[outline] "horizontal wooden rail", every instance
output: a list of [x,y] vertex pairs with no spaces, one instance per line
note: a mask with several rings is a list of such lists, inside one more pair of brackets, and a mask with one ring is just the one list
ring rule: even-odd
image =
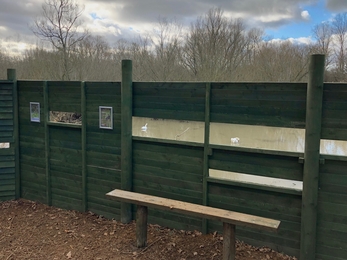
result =
[[66,123],[58,122],[54,122],[51,121],[47,122],[47,125],[50,126],[62,127],[73,128],[82,128],[82,125],[80,124]]
[[259,190],[271,191],[273,192],[289,194],[297,195],[301,196],[302,194],[302,190],[298,189],[283,187],[277,187],[275,186],[258,183],[252,183],[244,181],[224,179],[220,178],[211,177],[207,177],[207,182],[211,183],[215,183],[229,185],[233,186],[244,187]]

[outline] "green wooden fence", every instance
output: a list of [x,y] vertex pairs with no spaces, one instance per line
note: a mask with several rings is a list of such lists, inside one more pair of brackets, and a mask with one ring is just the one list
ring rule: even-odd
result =
[[[314,54],[311,58],[310,77],[309,83],[230,83],[132,82],[132,61],[123,61],[123,82],[69,82],[15,81],[15,77],[0,82],[0,101],[0,137],[13,142],[13,148],[0,150],[0,165],[10,165],[0,168],[0,194],[11,194],[0,197],[4,200],[16,197],[15,192],[21,197],[68,209],[87,210],[126,222],[133,220],[134,207],[126,203],[119,203],[105,199],[105,193],[117,188],[233,210],[281,220],[281,225],[278,234],[270,234],[243,228],[236,229],[238,238],[255,245],[266,245],[289,254],[298,256],[302,259],[341,260],[347,257],[347,157],[322,155],[315,148],[322,138],[347,141],[347,84],[322,84],[324,56]],[[298,128],[306,129],[306,153],[276,151],[209,144],[210,122]],[[140,137],[132,137],[132,116],[181,120],[201,121],[205,123],[204,143],[198,143]],[[304,181],[304,192],[288,189],[213,178],[209,176],[209,169],[237,172],[261,176]],[[195,229],[208,232],[222,229],[219,223],[157,210],[150,210],[149,220],[154,223],[181,229]],[[82,113],[82,125],[70,124],[49,121],[49,111],[58,111]],[[99,127],[99,106],[113,107],[113,129],[103,129]],[[30,122],[30,102],[40,102],[41,122]],[[11,193],[1,193],[10,181]]]
[[0,81],[0,143],[4,144],[4,148],[0,148],[0,200],[7,200],[19,198],[20,194],[19,177],[18,148],[18,131],[18,127],[17,92],[17,85],[15,71],[16,70],[10,69],[7,72],[7,81]]

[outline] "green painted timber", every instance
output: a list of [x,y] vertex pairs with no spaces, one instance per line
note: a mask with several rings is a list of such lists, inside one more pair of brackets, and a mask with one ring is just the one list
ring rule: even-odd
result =
[[299,163],[299,158],[289,156],[266,153],[259,153],[248,148],[236,151],[234,150],[229,150],[218,148],[212,148],[212,153],[210,156],[209,165],[211,169],[257,175],[260,176],[278,178],[301,181],[303,179],[302,172],[302,164]]
[[47,81],[46,80],[43,84],[44,104],[43,108],[44,114],[43,120],[44,120],[45,141],[45,154],[46,174],[46,193],[47,205],[52,205],[52,199],[51,182],[50,161],[50,146],[49,142],[50,138],[49,133],[49,126],[48,124],[50,120],[49,114],[50,116],[49,99],[49,90]]
[[9,148],[0,148],[0,201],[11,200],[19,197],[20,188],[19,181],[19,166],[18,161],[19,157],[18,150],[19,145],[18,134],[18,120],[17,91],[16,71],[10,68],[7,72],[7,81],[1,81],[0,84],[0,143],[9,143]]
[[347,124],[345,118],[347,111],[347,84],[335,83],[324,83],[323,95],[322,118],[322,139],[343,140],[347,140]]
[[[207,205],[208,199],[208,190],[207,179],[209,175],[209,159],[210,151],[209,147],[210,141],[210,101],[211,87],[211,83],[207,83],[206,85],[205,102],[205,115],[204,136],[204,145],[203,178],[203,205]],[[205,235],[207,232],[207,219],[203,219],[202,222],[202,231]]]
[[305,128],[306,87],[306,83],[212,83],[211,90],[211,122],[215,122],[239,124],[262,125],[271,126]]
[[48,124],[46,125],[51,126],[58,126],[66,128],[82,128],[82,125],[78,124],[69,123],[55,122],[50,122],[52,121],[46,123]]
[[346,171],[347,165],[347,161],[336,160],[332,159],[326,159],[323,165],[320,166],[319,180],[318,201],[317,226],[317,244],[316,259],[345,259],[347,254],[347,208],[346,204],[347,198],[347,175]]
[[[133,188],[132,165],[132,128],[133,104],[133,99],[132,101],[133,94],[132,71],[132,60],[122,60],[122,74],[121,97],[121,102],[122,106],[121,111],[121,117],[122,121],[121,128],[121,188],[124,190],[131,191]],[[131,204],[122,202],[121,205],[121,219],[122,223],[129,223],[132,219],[132,213]]]
[[72,112],[81,113],[81,82],[70,82],[52,81],[48,81],[49,94],[49,101],[50,111]]
[[87,179],[87,156],[86,152],[87,148],[87,127],[86,120],[87,116],[86,103],[86,83],[82,81],[81,86],[81,111],[82,115],[81,136],[81,145],[82,159],[81,157],[82,163],[82,193],[83,191],[82,198],[82,205],[83,211],[87,211],[88,207],[88,200]]
[[15,82],[13,81],[8,81],[4,82],[0,82],[0,91],[2,91],[0,99],[0,142],[14,142],[14,114],[15,112],[13,95]]
[[[208,177],[208,168],[300,181],[304,179],[302,159],[307,163],[304,154],[300,153],[208,144],[208,122],[214,122],[301,128],[306,128],[307,83],[253,83],[155,82],[132,82],[131,71],[124,70],[124,82],[47,82],[49,92],[47,105],[42,81],[17,81],[19,136],[20,183],[21,197],[47,203],[48,196],[54,206],[83,211],[87,209],[110,218],[121,219],[123,205],[105,198],[105,193],[113,189],[127,186],[136,191],[201,204],[205,204],[257,215],[280,219],[282,223],[278,234],[266,234],[247,229],[237,229],[238,238],[252,244],[261,246],[265,244],[273,248],[296,256],[300,254],[302,200],[300,191],[295,191],[218,179]],[[338,260],[345,259],[347,247],[346,236],[347,211],[345,203],[347,199],[346,156],[320,155],[319,187],[317,205],[317,243],[316,258]],[[200,121],[205,123],[205,143],[185,142],[155,138],[131,137],[131,116]],[[347,140],[345,113],[347,109],[346,83],[325,83],[323,93],[321,138],[340,140]],[[15,96],[12,91],[12,82],[0,81],[0,140],[14,140],[12,133],[16,128],[13,120]],[[149,222],[181,229],[204,230],[205,224],[202,220],[161,211],[149,210]],[[0,151],[0,186],[12,189],[16,185],[14,164],[15,148],[13,144],[7,152]],[[83,125],[78,125],[50,122],[44,116],[45,109],[67,112],[82,112]],[[99,129],[99,106],[111,106],[113,110],[114,129]],[[30,122],[29,102],[39,102],[41,106],[41,123]],[[208,221],[208,231],[222,230],[219,222]],[[122,102],[125,85],[132,86],[132,93],[128,93],[127,102]],[[0,197],[7,199],[14,195],[13,191],[3,190]],[[128,206],[127,213],[130,217],[136,208]],[[128,168],[124,170],[123,165],[125,153],[127,157]],[[125,152],[122,148],[125,143],[129,146]],[[123,120],[126,113],[127,122]]]
[[134,82],[133,87],[134,95],[133,99],[134,103],[134,108],[133,115],[141,117],[162,118],[180,120],[205,121],[205,83],[187,83],[177,82],[173,83],[157,82],[150,83],[140,82]]
[[55,126],[51,125],[49,128],[49,147],[50,155],[49,159],[51,179],[51,187],[52,205],[55,206],[67,209],[74,209],[84,211],[83,198],[84,198],[82,168],[82,134],[80,128],[74,128]]
[[307,90],[306,126],[305,136],[304,167],[303,174],[302,211],[301,234],[300,259],[311,260],[316,259],[316,237],[317,215],[318,191],[319,175],[320,153],[321,126],[322,118],[323,84],[324,80],[325,60],[325,55],[317,55],[310,56],[309,79]]
[[[121,132],[120,128],[121,118],[121,82],[85,82],[86,102],[86,160],[87,192],[88,210],[109,218],[120,220],[120,203],[105,199],[105,193],[116,188],[120,188],[121,182],[120,162],[121,148]],[[99,106],[108,106],[113,107],[113,129],[99,129]]]
[[[153,139],[149,140],[134,138],[133,141],[133,187],[134,191],[193,203],[203,204],[203,162],[204,148],[200,146],[190,146],[186,144],[173,143],[169,145],[163,142],[153,142]],[[166,225],[170,225],[170,227],[183,228],[191,230],[196,229],[200,230],[203,224],[201,219],[184,216],[178,216],[174,214],[157,210],[149,210],[149,217],[150,221],[160,221],[156,223],[162,223],[167,222],[161,217],[165,216],[168,220]]]
[[[241,228],[237,228],[236,233],[237,237],[242,240],[254,244],[255,241],[258,241],[258,245],[266,245],[291,255],[299,255],[300,246],[301,196],[299,195],[281,193],[270,191],[260,190],[254,187],[248,187],[232,186],[228,184],[216,183],[209,183],[209,205],[215,207],[227,209],[258,216],[271,218],[280,220],[281,224],[277,233],[273,234],[263,232],[259,232],[249,229]],[[209,225],[209,231],[212,232],[215,230],[221,231],[221,224],[212,221]]]

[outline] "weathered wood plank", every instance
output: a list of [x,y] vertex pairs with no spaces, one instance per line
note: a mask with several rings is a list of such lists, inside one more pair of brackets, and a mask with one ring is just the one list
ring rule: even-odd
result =
[[236,243],[235,236],[235,225],[234,225],[227,223],[223,223],[223,260],[234,260],[235,258],[236,252],[235,241]]
[[148,210],[146,206],[137,205],[136,222],[136,236],[137,240],[136,243],[138,248],[141,248],[146,246],[147,244],[147,220]]
[[172,188],[165,186],[161,188],[154,184],[154,185],[149,186],[145,185],[142,181],[135,180],[134,183],[134,191],[136,192],[153,195],[154,196],[160,196],[173,199],[192,203],[201,204],[202,204],[202,202],[201,195],[197,197],[193,194],[181,189],[177,188]]
[[217,220],[235,225],[242,226],[251,227],[257,229],[270,231],[275,232],[279,226],[280,222],[275,220],[229,211],[216,208],[212,208],[195,204],[189,203],[142,194],[120,190],[113,190],[105,195],[111,199],[120,200],[130,203],[133,203],[144,206],[167,210],[194,216]]

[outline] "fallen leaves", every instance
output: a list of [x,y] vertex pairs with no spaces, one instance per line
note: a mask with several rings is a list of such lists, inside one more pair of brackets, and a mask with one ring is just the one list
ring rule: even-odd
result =
[[[208,235],[204,235],[198,231],[177,230],[152,224],[148,224],[148,246],[141,249],[136,248],[135,222],[124,224],[114,220],[108,220],[90,212],[84,213],[63,210],[37,203],[32,207],[32,202],[25,200],[20,200],[21,204],[16,201],[0,203],[0,208],[3,212],[0,216],[0,241],[2,246],[0,250],[0,259],[6,259],[9,255],[9,260],[18,259],[73,259],[86,260],[93,259],[97,260],[106,259],[124,259],[129,260],[134,259],[138,260],[145,259],[173,259],[177,260],[194,259],[208,259],[215,260],[222,259],[223,237],[216,232]],[[236,248],[238,260],[295,260],[295,258],[283,255],[265,247],[256,248],[237,240]],[[6,229],[11,221],[14,221],[10,230]]]

